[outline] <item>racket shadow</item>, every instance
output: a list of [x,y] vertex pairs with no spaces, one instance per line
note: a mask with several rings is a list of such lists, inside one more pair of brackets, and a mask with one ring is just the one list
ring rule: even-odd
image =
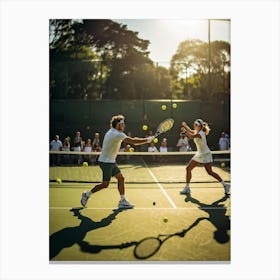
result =
[[207,220],[213,224],[217,229],[213,234],[214,239],[219,243],[223,244],[229,241],[229,236],[227,232],[230,228],[230,221],[229,216],[226,215],[226,209],[223,204],[219,204],[229,199],[229,195],[226,195],[220,199],[216,201],[211,204],[205,204],[194,198],[189,195],[187,195],[185,199],[186,202],[191,202],[198,205],[199,209],[206,211],[209,215],[209,217],[200,217],[195,221],[187,228],[182,230],[182,231],[167,235],[158,235],[158,237],[148,237],[141,240],[135,247],[134,252],[134,256],[138,259],[147,259],[151,257],[157,253],[160,249],[163,243],[167,240],[175,236],[183,238],[190,230],[199,224],[202,220]]
[[[160,234],[156,237],[152,236],[146,237],[139,241],[135,241],[127,242],[119,244],[109,244],[103,245],[95,244],[91,244],[85,241],[81,238],[76,242],[80,247],[81,251],[94,254],[97,254],[104,250],[125,249],[130,247],[134,247],[133,254],[136,259],[143,260],[148,259],[156,254],[160,249],[164,242],[171,238],[175,236],[179,237],[184,238],[188,232],[199,224],[202,220],[207,220],[213,224],[217,229],[213,234],[214,236],[213,238],[219,243],[223,244],[229,241],[229,236],[226,231],[230,229],[230,221],[229,216],[226,215],[226,209],[223,204],[220,204],[228,199],[229,195],[226,195],[220,199],[216,201],[211,204],[206,204],[201,202],[195,198],[187,195],[185,199],[185,203],[191,202],[198,205],[199,209],[204,211],[208,213],[210,217],[201,217],[197,219],[187,228],[177,232],[171,234],[165,235]],[[89,229],[92,230],[110,224],[117,214],[118,213],[113,213],[98,223],[91,221],[92,222],[99,225],[90,225]],[[90,218],[84,217],[84,222]],[[79,210],[77,213],[79,219]]]
[[191,229],[198,225],[201,221],[207,219],[204,217],[200,217],[202,218],[199,218],[187,228],[175,233],[166,235],[159,235],[156,237],[147,237],[138,242],[134,249],[134,254],[135,258],[140,259],[142,260],[147,259],[155,255],[160,249],[164,242],[173,237],[176,236],[183,238]]

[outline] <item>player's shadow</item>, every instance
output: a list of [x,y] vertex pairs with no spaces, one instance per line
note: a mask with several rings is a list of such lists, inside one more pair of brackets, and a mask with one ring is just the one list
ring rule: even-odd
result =
[[[102,245],[90,244],[87,242],[83,241],[79,244],[81,247],[81,251],[94,254],[98,253],[103,250],[110,249],[123,249],[134,246],[134,254],[135,258],[143,260],[143,259],[147,259],[155,254],[159,251],[163,242],[174,236],[183,237],[193,228],[198,225],[201,221],[207,219],[204,217],[200,217],[202,218],[199,218],[187,228],[181,231],[172,234],[166,235],[162,235],[164,236],[164,241],[158,243],[159,246],[155,248],[153,243],[148,242],[149,246],[143,246],[141,245],[147,241],[145,240],[155,239],[159,237],[147,237],[139,241],[133,241],[125,243],[119,244]],[[141,250],[137,250],[138,246],[142,246]]]
[[58,255],[62,249],[73,246],[75,244],[82,246],[83,240],[88,232],[100,228],[105,227],[111,224],[118,214],[125,209],[116,209],[108,216],[104,218],[100,221],[96,222],[91,219],[83,215],[79,212],[84,208],[80,208],[73,208],[69,210],[74,213],[74,214],[81,222],[79,226],[71,227],[67,227],[63,229],[52,234],[49,241],[50,259],[51,259]]
[[226,215],[227,208],[222,204],[219,204],[225,201],[229,198],[229,195],[226,195],[220,199],[210,204],[206,204],[201,202],[190,195],[186,195],[185,202],[191,202],[197,205],[198,205],[199,209],[203,210],[209,214],[209,217],[205,219],[210,222],[216,227],[216,231],[214,233],[214,238],[217,242],[222,244],[228,242],[230,238],[227,232],[230,228],[230,221],[229,216]]
[[[109,244],[103,245],[95,244],[91,244],[83,240],[84,236],[77,241],[74,241],[80,246],[80,250],[84,252],[95,254],[99,253],[103,250],[119,249],[123,249],[131,247],[134,247],[134,257],[137,259],[147,259],[156,254],[160,249],[163,243],[171,238],[175,236],[181,237],[181,238],[185,237],[188,232],[199,224],[202,220],[207,220],[213,224],[217,229],[214,233],[214,239],[219,243],[225,243],[229,241],[229,236],[227,232],[230,228],[230,221],[229,216],[226,215],[226,209],[223,204],[220,204],[228,199],[229,195],[226,195],[222,198],[216,201],[211,204],[205,204],[194,198],[189,195],[187,195],[185,199],[186,202],[191,202],[197,205],[202,210],[208,213],[210,217],[201,217],[197,219],[187,228],[175,233],[166,235],[160,235],[157,237],[147,237],[143,239],[138,241],[134,241],[118,244]],[[160,244],[157,248],[153,248],[152,243],[149,244],[149,246],[145,246],[141,245],[148,240],[153,239],[161,239],[162,236],[164,239],[156,244]],[[95,223],[88,218],[83,216],[78,217],[83,220],[81,224],[89,219],[91,222],[88,228],[92,228],[91,223]],[[115,216],[112,214],[98,223],[100,223],[104,220],[108,219],[111,216]],[[101,225],[97,227],[95,225],[93,229],[107,225]],[[141,250],[137,250],[140,246]]]

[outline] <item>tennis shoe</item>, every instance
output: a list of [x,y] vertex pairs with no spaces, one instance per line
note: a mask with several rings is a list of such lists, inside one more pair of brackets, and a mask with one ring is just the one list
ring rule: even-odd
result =
[[87,192],[83,192],[82,195],[81,201],[81,205],[84,207],[86,207],[87,202],[89,198],[86,193]]
[[183,190],[180,191],[181,196],[182,195],[186,195],[191,193],[190,188],[189,186],[185,186]]
[[122,199],[119,201],[118,208],[121,209],[130,209],[134,208],[134,205],[130,204],[126,199]]
[[230,185],[228,184],[224,184],[224,190],[225,194],[229,194],[230,189]]

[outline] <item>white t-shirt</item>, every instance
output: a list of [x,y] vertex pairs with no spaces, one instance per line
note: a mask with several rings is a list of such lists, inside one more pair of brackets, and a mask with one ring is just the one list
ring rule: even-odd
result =
[[226,137],[221,137],[219,140],[220,151],[221,150],[228,150],[229,148],[229,139]]
[[154,146],[153,147],[151,146],[149,147],[148,148],[148,152],[158,152],[157,148]]
[[55,141],[57,140],[52,140],[50,144],[51,147],[51,151],[60,151],[60,149],[62,146],[62,142],[59,140]]
[[112,129],[108,130],[104,137],[102,151],[99,157],[99,161],[101,162],[110,163],[115,163],[118,151],[120,150],[121,143],[127,136],[125,133],[121,132],[114,128],[110,128]]
[[63,146],[62,149],[64,151],[70,151],[70,147]]
[[84,149],[85,152],[92,152],[92,146],[85,146]]
[[179,138],[181,139],[179,139],[177,144],[179,147],[179,151],[182,152],[187,152],[188,150],[188,139],[186,137],[183,139]]
[[167,147],[164,147],[160,146],[160,152],[168,152],[168,151]]
[[202,131],[204,130],[201,130],[197,133],[202,137],[200,138],[194,138],[194,141],[196,145],[198,154],[203,154],[211,152],[211,150],[209,148],[207,144],[206,136],[205,132]]

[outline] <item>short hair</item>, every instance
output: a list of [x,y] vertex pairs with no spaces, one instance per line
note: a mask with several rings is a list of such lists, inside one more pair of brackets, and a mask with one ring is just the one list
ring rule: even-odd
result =
[[116,128],[117,125],[120,121],[125,119],[126,118],[122,115],[115,115],[117,116],[113,116],[110,123],[111,127]]

